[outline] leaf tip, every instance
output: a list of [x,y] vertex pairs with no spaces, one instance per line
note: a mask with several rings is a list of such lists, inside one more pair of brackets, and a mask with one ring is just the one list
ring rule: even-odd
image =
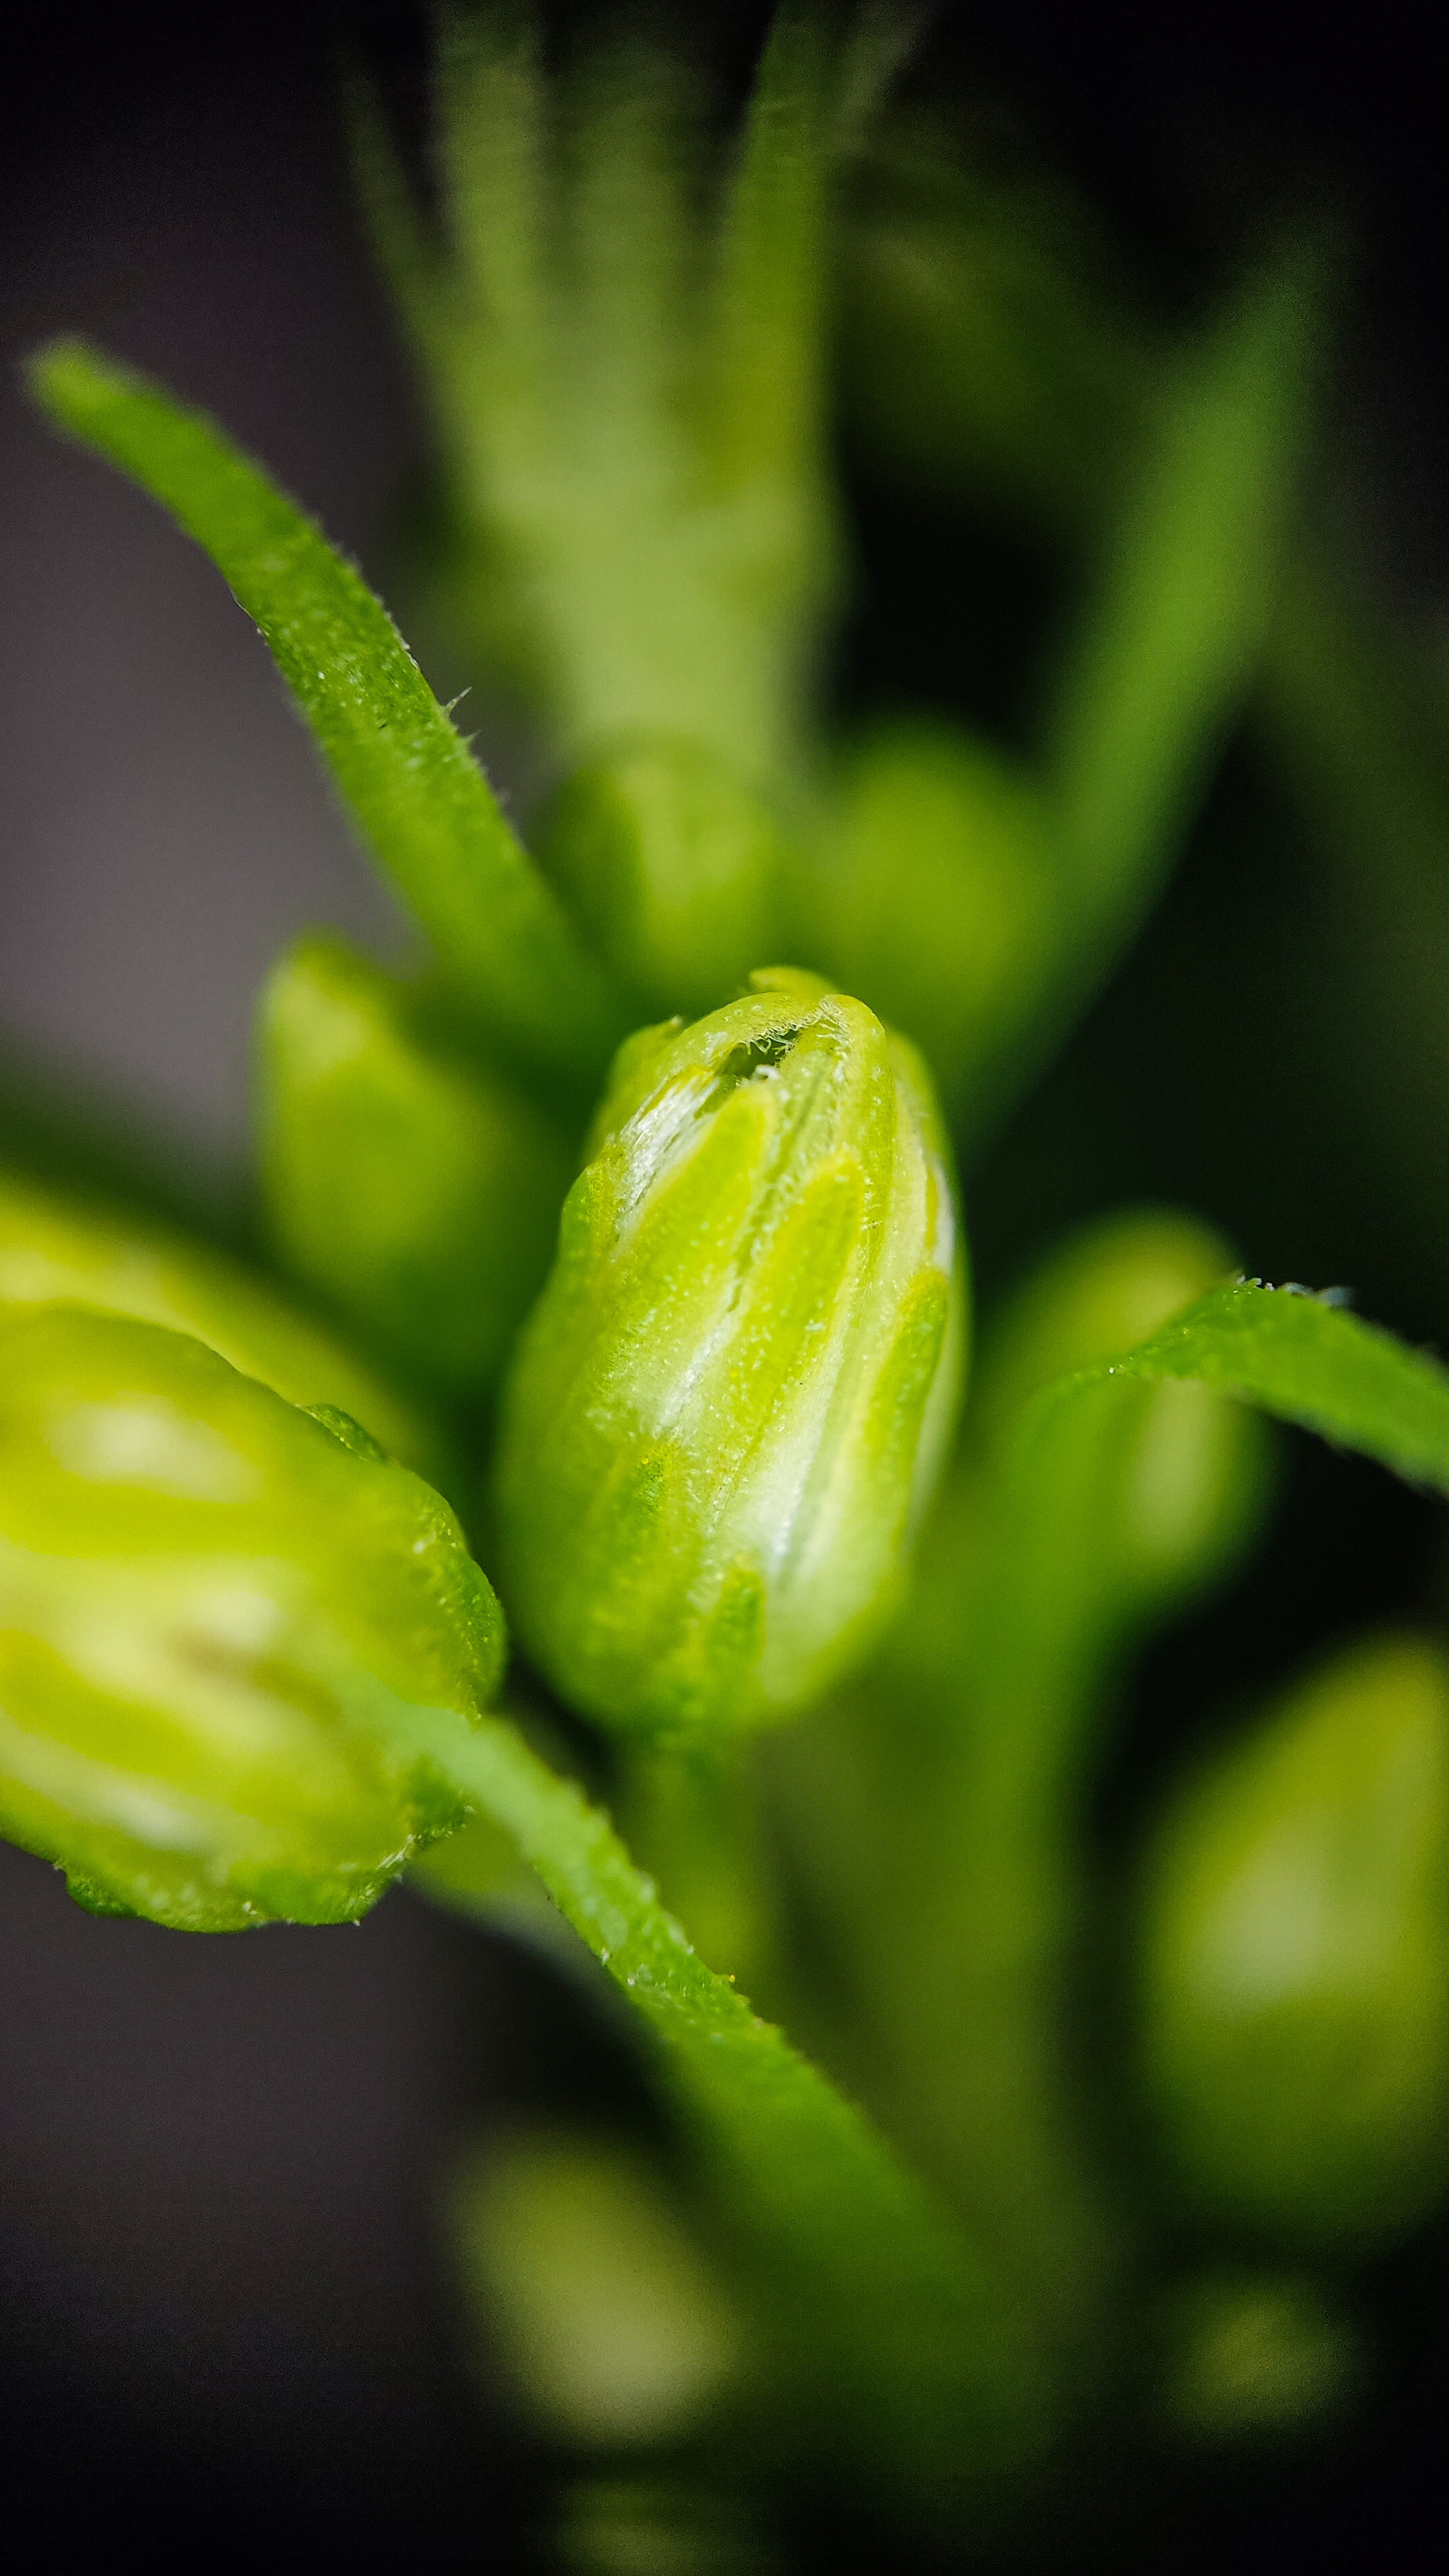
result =
[[21,378],[29,398],[52,420],[65,427],[83,422],[98,400],[114,390],[120,371],[79,334],[66,333],[53,338],[21,359]]

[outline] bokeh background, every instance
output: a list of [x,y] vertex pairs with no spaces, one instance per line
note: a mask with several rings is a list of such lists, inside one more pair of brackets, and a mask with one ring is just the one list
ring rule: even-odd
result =
[[[353,218],[334,95],[339,43],[381,64],[406,112],[422,55],[418,15],[298,1],[196,14],[78,7],[11,28],[0,100],[0,579],[0,1100],[27,1134],[55,1125],[76,1097],[148,1193],[244,1230],[248,1015],[257,976],[286,937],[323,918],[392,955],[405,935],[334,812],[264,653],[208,566],[137,496],[47,438],[15,392],[15,359],[54,330],[79,327],[217,412],[395,598],[408,596],[407,526],[427,471],[427,433]],[[31,2528],[53,2559],[80,2547],[444,2546],[523,2566],[539,2466],[501,2408],[457,2305],[435,2209],[456,2141],[515,2106],[633,2099],[630,2068],[536,1954],[394,1894],[363,1929],[198,1942],[78,1914],[48,1869],[0,1850],[0,2448],[7,2533]],[[1142,1198],[1198,1209],[1268,1278],[1350,1282],[1365,1313],[1449,1349],[1449,1053],[1424,1003],[1439,935],[1449,997],[1449,844],[1430,972],[1411,1004],[1246,739],[1233,747],[1181,871],[1141,945],[977,1180],[971,1219],[985,1297],[1073,1218]],[[1438,254],[1448,208],[1432,12],[1386,7],[1348,30],[1261,8],[1137,17],[1029,4],[938,10],[929,77],[1003,101],[1085,190],[1165,302],[1210,281],[1268,213],[1298,199],[1337,211],[1346,251],[1324,470],[1359,563],[1442,670],[1449,742],[1449,343]],[[1438,2563],[1449,2249],[1443,2230],[1385,2268],[1377,2289],[1389,2357],[1357,2426],[1327,2447],[1141,2492],[1120,2460],[1082,2503],[1080,2560],[1149,2565]],[[1296,1442],[1269,1546],[1228,1600],[1172,1634],[1139,1676],[1097,1824],[1125,1842],[1169,1755],[1208,1710],[1377,1617],[1449,1607],[1440,1516],[1384,1476]],[[894,478],[846,424],[858,580],[835,686],[854,705],[932,701],[1014,733],[1058,605],[1058,567],[1018,533]],[[715,5],[691,12],[742,81],[765,13]],[[484,743],[508,783],[510,746],[479,709]],[[429,665],[447,694],[468,675]]]

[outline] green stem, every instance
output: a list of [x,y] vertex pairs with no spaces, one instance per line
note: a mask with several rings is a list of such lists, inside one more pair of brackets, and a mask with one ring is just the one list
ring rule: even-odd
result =
[[422,1745],[455,1784],[509,1833],[555,1903],[652,2030],[665,2086],[734,2235],[765,2324],[754,2429],[765,2455],[830,2457],[860,2484],[887,2487],[924,2505],[992,2477],[1021,2455],[1020,2393],[987,2326],[982,2284],[964,2242],[867,2123],[733,1988],[704,1965],[602,1815],[537,1757],[506,1722],[486,1717],[460,1742],[455,1726],[421,1711],[411,1721]]

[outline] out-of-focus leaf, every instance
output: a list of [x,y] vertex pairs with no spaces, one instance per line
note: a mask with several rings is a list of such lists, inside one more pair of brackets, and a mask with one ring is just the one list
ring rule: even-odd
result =
[[[1009,522],[1035,546],[1046,540],[1077,562],[1097,547],[1142,465],[1182,343],[1068,178],[1045,167],[999,114],[983,108],[959,135],[929,111],[893,120],[865,157],[844,236],[842,368],[848,414],[880,469]],[[1449,1064],[1441,999],[1449,966],[1449,726],[1422,641],[1347,573],[1325,530],[1307,524],[1288,531],[1277,600],[1261,649],[1249,709],[1258,744],[1304,814],[1332,877],[1333,903],[1321,908],[1326,935],[1341,939],[1342,988],[1355,994],[1374,1038],[1356,1050],[1360,1098],[1371,1103],[1377,1156],[1441,1266],[1449,1254],[1449,1128]],[[1443,1185],[1424,1187],[1429,1159]]]
[[1331,943],[1336,1008],[1319,1013],[1328,1073],[1346,1054],[1370,1152],[1396,1190],[1417,1243],[1428,1246],[1441,1271],[1449,1259],[1449,939],[1449,705],[1425,645],[1340,574],[1326,545],[1306,532],[1286,568],[1253,710],[1255,741],[1309,825],[1323,871],[1322,895],[1315,899],[1315,936]]
[[804,946],[923,1045],[942,1083],[959,1135],[978,1145],[1106,977],[1169,873],[1235,712],[1254,675],[1272,608],[1283,522],[1299,462],[1317,315],[1314,264],[1294,245],[1256,275],[1225,317],[1165,369],[1132,475],[1105,539],[1047,708],[1035,776],[942,725],[888,728],[849,755],[801,887]]
[[1116,505],[1137,455],[1161,370],[1160,333],[1146,318],[1140,289],[1086,203],[1034,158],[1026,141],[1000,113],[980,105],[961,132],[920,106],[891,118],[858,170],[842,233],[840,359],[847,416],[876,465],[939,493],[1004,512],[1027,530],[1076,544]]
[[1048,709],[1042,750],[1057,869],[1052,939],[1041,961],[1036,1026],[1021,1033],[1028,1056],[1055,1042],[1107,972],[1171,869],[1229,728],[1256,674],[1272,612],[1286,519],[1300,467],[1318,322],[1317,270],[1300,243],[1292,243],[1254,277],[1226,315],[1182,360],[1166,384],[1136,480],[1128,493]]
[[203,416],[179,406],[149,382],[72,340],[43,350],[29,365],[30,388],[49,417],[149,491],[214,560],[241,605],[256,622],[362,832],[425,928],[449,977],[474,1002],[498,1048],[517,1052],[544,1074],[589,1081],[599,1072],[624,1023],[604,976],[577,945],[561,911],[501,814],[480,769],[374,595],[306,518]]
[[573,38],[555,75],[545,75],[537,12],[525,5],[445,14],[435,71],[439,225],[412,197],[375,100],[358,98],[356,128],[362,188],[381,254],[426,373],[441,432],[454,561],[441,569],[449,607],[490,671],[523,695],[567,763],[640,731],[701,745],[755,784],[796,768],[821,629],[839,592],[839,540],[825,452],[823,372],[829,278],[825,226],[833,175],[889,76],[911,14],[865,7],[842,29],[824,11],[789,0],[774,17],[742,127],[722,149],[711,124],[716,101],[683,52],[640,21],[612,22]]

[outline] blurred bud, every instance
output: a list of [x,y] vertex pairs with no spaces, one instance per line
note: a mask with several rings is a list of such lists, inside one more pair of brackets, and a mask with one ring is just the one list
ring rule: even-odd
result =
[[350,1354],[234,1260],[156,1225],[78,1201],[10,1174],[0,1174],[0,1329],[27,1311],[55,1303],[78,1305],[187,1332],[297,1406],[335,1405],[365,1424],[389,1452],[426,1471],[437,1466],[434,1439],[419,1415]]
[[414,1025],[404,988],[338,939],[321,934],[301,941],[276,966],[262,996],[259,1024],[262,1176],[273,1238],[296,1275],[417,1380],[452,1396],[484,1391],[547,1272],[560,1208],[574,1165],[565,1140],[546,1115],[501,1081],[454,1057]]
[[[1245,1407],[1192,1382],[1117,1381],[1060,1418],[1025,1483],[1011,1476],[1013,1440],[1030,1400],[1061,1377],[1141,1341],[1232,1269],[1229,1251],[1208,1229],[1168,1214],[1144,1210],[1088,1226],[1050,1257],[1007,1302],[982,1344],[962,1449],[926,1529],[907,1613],[894,1627],[887,1650],[891,1687],[908,1686],[921,1703],[950,1700],[966,1679],[973,1630],[1025,1630],[1038,1657],[1058,1629],[1082,1677],[1098,1669],[1099,1648],[1215,1577],[1252,1532],[1266,1485],[1264,1424]],[[973,1588],[985,1585],[992,1602],[973,1606]]]
[[1142,2060],[1147,2090],[1180,2183],[1193,2205],[1223,2224],[1287,2243],[1364,2247],[1388,2241],[1432,2207],[1449,2184],[1449,1667],[1436,1647],[1407,1637],[1356,1647],[1304,1683],[1252,1738],[1217,1761],[1177,1799],[1152,1846],[1141,1935]]
[[1233,2269],[1204,2274],[1175,2285],[1162,2304],[1156,2388],[1169,2426],[1190,2445],[1275,2441],[1320,2421],[1350,2401],[1362,2384],[1364,2357],[1354,2325],[1312,2280],[1288,2274]]
[[468,2287],[526,2411],[554,2438],[594,2448],[658,2443],[692,2429],[731,2374],[739,2339],[737,2320],[705,2252],[672,2202],[656,2162],[620,2138],[536,2131],[488,2145],[460,2168],[451,2195],[453,2224]]
[[407,1745],[406,1719],[418,1708],[456,1711],[461,1729],[488,1698],[503,1659],[502,1615],[446,1504],[343,1414],[301,1412],[187,1335],[58,1306],[8,1329],[0,1346],[0,1831],[59,1865],[82,1903],[194,1930],[228,1930],[276,1917],[308,1922],[350,1920],[370,1907],[419,1843],[463,1820],[460,1798]]
[[994,1445],[1010,1434],[1026,1402],[1057,1379],[1135,1345],[1232,1271],[1234,1264],[1226,1244],[1208,1228],[1192,1220],[1149,1207],[1091,1223],[1069,1237],[1036,1269],[1007,1303],[982,1352],[971,1417],[978,1439]]
[[[1264,1453],[1262,1424],[1246,1408],[1195,1382],[1142,1382],[1111,1386],[1090,1420],[1085,1413],[1068,1431],[1082,1477],[1093,1482],[1091,1510],[1096,1554],[1111,1559],[1111,1590],[1124,1598],[1180,1591],[1213,1573],[1246,1532],[1260,1496]],[[1009,1307],[982,1363],[974,1428],[979,1441],[992,1447],[1009,1438],[1031,1397],[1060,1377],[1138,1344],[1235,1268],[1229,1249],[1207,1227],[1169,1215],[1146,1210],[1087,1227],[1048,1261]]]
[[570,2484],[562,2496],[552,2556],[567,2576],[786,2576],[787,2561],[780,2544],[763,2529],[762,2500],[725,2476],[713,2484],[697,2463],[626,2475],[590,2476]]
[[751,971],[778,943],[779,839],[774,821],[718,755],[685,741],[660,737],[635,741],[593,759],[573,774],[556,796],[543,836],[541,863],[593,945],[647,1009],[693,1015],[716,1006],[744,985]]
[[863,1007],[810,977],[773,969],[749,997],[688,1028],[646,1032],[622,1050],[596,1129],[596,1152],[566,1202],[555,1273],[522,1338],[505,1393],[499,1472],[500,1525],[520,1627],[535,1658],[566,1697],[604,1721],[678,1737],[721,1735],[805,1705],[870,1642],[897,1595],[906,1548],[949,1435],[962,1363],[963,1270],[947,1155],[928,1081],[915,1056]]
[[852,748],[841,773],[834,810],[810,872],[810,943],[832,972],[920,1045],[948,1099],[971,1089],[971,1081],[1019,1018],[1050,923],[1047,835],[1041,800],[1030,778],[998,750],[951,726],[918,722],[883,727]]

